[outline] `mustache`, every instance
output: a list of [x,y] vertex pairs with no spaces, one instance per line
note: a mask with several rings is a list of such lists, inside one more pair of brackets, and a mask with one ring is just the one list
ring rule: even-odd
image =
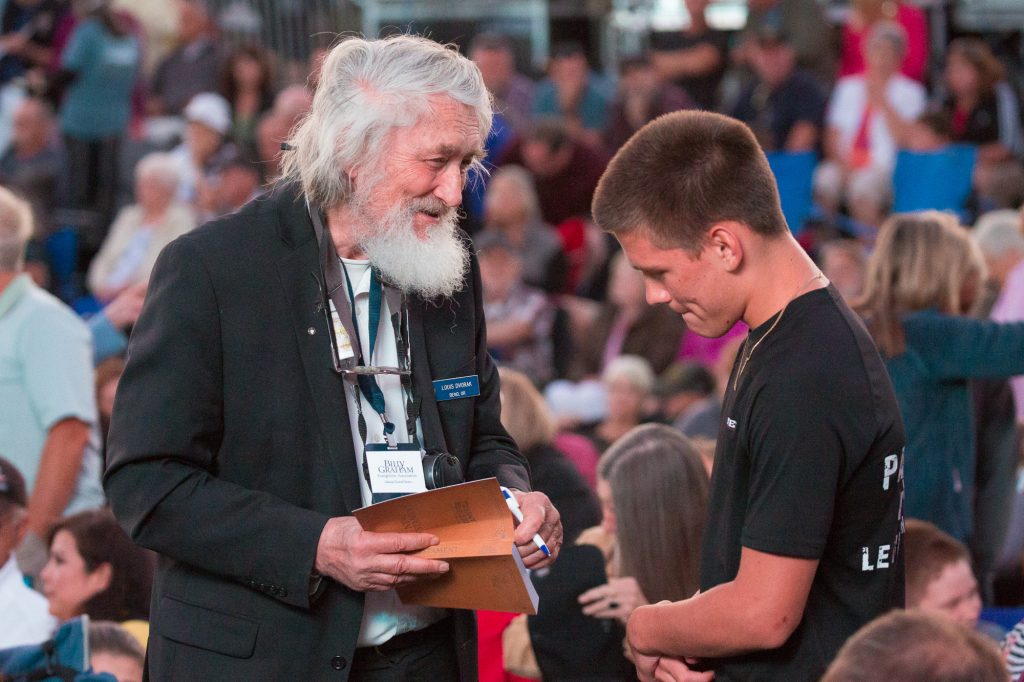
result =
[[440,199],[425,197],[409,201],[408,208],[410,213],[421,212],[440,218],[446,219],[456,215],[457,207],[449,205]]

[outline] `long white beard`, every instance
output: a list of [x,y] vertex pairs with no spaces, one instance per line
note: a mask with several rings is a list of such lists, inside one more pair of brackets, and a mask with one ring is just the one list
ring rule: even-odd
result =
[[[417,199],[400,204],[378,219],[368,214],[363,204],[357,200],[357,210],[364,215],[364,224],[369,226],[365,234],[359,235],[359,245],[385,281],[404,292],[418,294],[424,298],[447,297],[462,289],[469,262],[469,251],[457,232],[457,220],[456,209],[428,199]],[[424,240],[416,234],[413,224],[416,213],[424,210],[439,214],[438,223],[430,228]]]

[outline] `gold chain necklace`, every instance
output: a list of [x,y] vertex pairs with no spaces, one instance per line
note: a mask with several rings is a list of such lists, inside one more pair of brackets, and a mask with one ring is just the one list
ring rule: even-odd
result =
[[[745,354],[741,354],[740,361],[734,380],[733,391],[737,389],[739,379],[748,364],[753,353],[756,349],[774,330],[780,322],[790,303],[801,295],[814,281],[825,278],[823,274],[820,270],[809,279],[787,302],[782,309],[777,315],[775,320],[763,336],[754,343]],[[750,336],[748,336],[743,347],[745,349]]]

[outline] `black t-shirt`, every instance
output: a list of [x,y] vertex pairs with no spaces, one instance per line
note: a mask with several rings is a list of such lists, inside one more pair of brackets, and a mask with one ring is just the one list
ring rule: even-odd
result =
[[797,69],[776,90],[770,90],[758,80],[743,90],[730,115],[749,125],[766,151],[783,150],[792,128],[799,122],[809,122],[819,129],[823,128],[827,97],[815,77],[808,72]]
[[701,566],[702,591],[736,578],[742,547],[777,555],[820,560],[801,623],[782,648],[706,662],[716,670],[716,680],[818,680],[844,641],[866,622],[904,603],[902,536],[902,453],[905,439],[897,403],[887,372],[869,335],[832,286],[802,295],[790,303],[780,319],[776,316],[752,331],[740,358],[760,339],[737,383],[738,359],[723,404]]
[[677,79],[673,82],[684,89],[701,109],[715,110],[717,102],[718,87],[728,64],[728,36],[723,31],[709,30],[699,35],[691,35],[682,31],[673,31],[653,32],[650,36],[650,50],[666,52],[691,49],[703,45],[709,45],[717,51],[720,57],[718,67],[704,75]]

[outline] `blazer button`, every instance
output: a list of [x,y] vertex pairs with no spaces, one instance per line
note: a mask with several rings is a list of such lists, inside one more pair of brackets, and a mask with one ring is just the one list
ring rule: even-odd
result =
[[341,656],[334,656],[331,660],[331,664],[332,668],[338,671],[342,670],[346,667],[347,663],[346,659]]

